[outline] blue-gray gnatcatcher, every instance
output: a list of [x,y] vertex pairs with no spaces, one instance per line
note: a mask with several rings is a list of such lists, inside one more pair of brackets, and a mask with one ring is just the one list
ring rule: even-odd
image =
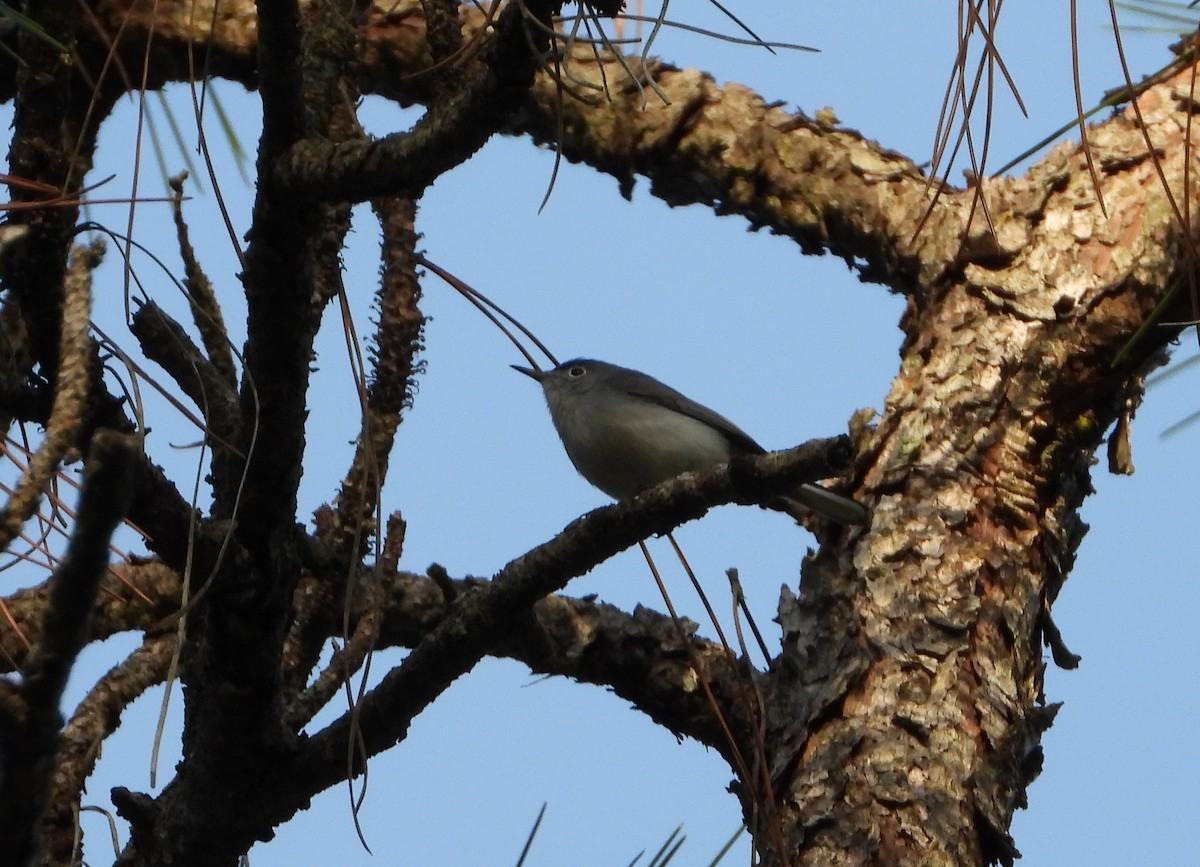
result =
[[[541,383],[554,424],[571,462],[588,482],[619,501],[630,500],[640,492],[677,475],[725,463],[736,454],[761,454],[766,451],[752,438],[726,418],[644,373],[599,361],[576,358],[545,372],[517,366],[513,368]],[[786,497],[837,522],[852,526],[866,523],[865,507],[814,484],[804,484]]]

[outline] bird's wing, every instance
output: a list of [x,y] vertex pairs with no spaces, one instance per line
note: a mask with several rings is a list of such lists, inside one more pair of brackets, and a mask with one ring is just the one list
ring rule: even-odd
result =
[[712,427],[722,433],[736,450],[752,454],[763,454],[766,450],[744,431],[722,415],[694,401],[670,387],[646,376],[658,387],[654,389],[640,390],[635,383],[629,392],[634,396],[695,419]]

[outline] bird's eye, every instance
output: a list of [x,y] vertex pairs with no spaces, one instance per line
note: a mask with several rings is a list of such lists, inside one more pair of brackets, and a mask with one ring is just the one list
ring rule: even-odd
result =
[[586,373],[586,369],[583,366],[575,365],[568,370],[568,375],[573,378],[577,378],[582,376]]

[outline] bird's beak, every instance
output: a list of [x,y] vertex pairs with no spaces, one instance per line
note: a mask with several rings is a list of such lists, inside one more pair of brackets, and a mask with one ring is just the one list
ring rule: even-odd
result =
[[533,369],[517,365],[510,365],[513,369],[531,378],[540,383],[546,375],[547,372]]

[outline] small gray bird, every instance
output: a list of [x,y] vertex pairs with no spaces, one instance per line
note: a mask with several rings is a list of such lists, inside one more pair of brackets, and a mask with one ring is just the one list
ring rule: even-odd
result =
[[[766,450],[729,420],[644,373],[595,360],[574,359],[546,372],[513,365],[514,369],[540,382],[555,426],[571,462],[588,482],[619,501],[629,500],[642,491],[679,474],[725,463],[735,454],[763,454]],[[842,524],[861,525],[867,520],[865,507],[814,484],[804,484],[783,499],[796,502]]]

